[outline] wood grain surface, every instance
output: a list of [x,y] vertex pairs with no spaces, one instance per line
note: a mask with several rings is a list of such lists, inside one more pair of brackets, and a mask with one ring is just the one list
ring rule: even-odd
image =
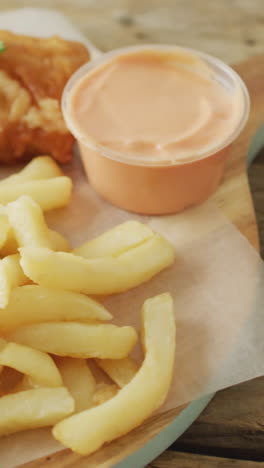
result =
[[264,35],[264,15],[263,0],[222,0],[218,1],[206,0],[0,0],[0,9],[17,8],[27,6],[54,8],[70,17],[89,38],[103,51],[129,44],[147,43],[169,43],[198,48],[219,57],[228,62],[238,62],[263,51]]
[[[54,8],[65,14],[103,51],[129,44],[144,43],[171,43],[197,48],[217,56],[228,62],[237,62],[264,51],[264,7],[263,0],[223,0],[216,2],[208,0],[28,0],[26,6]],[[219,392],[204,412],[191,427],[173,446],[173,450],[167,451],[149,466],[157,468],[205,468],[228,467],[255,468],[263,465],[252,460],[264,460],[264,379],[260,378],[244,384]],[[215,197],[218,203],[257,248],[258,243],[251,198],[249,193],[245,168],[245,158],[249,140],[264,118],[264,56],[243,63],[237,68],[250,87],[253,110],[248,126],[235,145],[231,161],[227,168],[225,180]],[[264,152],[250,169],[250,183],[256,209],[262,249],[264,254]],[[69,455],[69,451],[64,451],[61,457],[61,463],[52,457],[48,460],[37,461],[27,467],[70,468],[93,467],[84,458],[80,464],[75,455]],[[0,10],[25,6],[24,0],[0,0]],[[154,433],[163,425],[158,424],[152,426]],[[241,461],[246,458],[252,461]],[[139,430],[145,431],[145,426]],[[179,451],[196,453],[181,453]]]
[[218,457],[206,456],[199,456],[188,453],[176,453],[168,449],[167,451],[150,464],[149,463],[149,468],[264,468],[264,463],[260,463],[251,461],[243,460],[222,458]]
[[222,456],[226,456],[234,458],[238,456],[242,458],[254,460],[264,460],[263,453],[264,442],[263,423],[264,393],[264,378],[259,378],[237,386],[219,392],[211,403],[192,426],[188,430],[173,446],[174,449],[180,449],[184,451],[188,451],[194,447],[197,452]]

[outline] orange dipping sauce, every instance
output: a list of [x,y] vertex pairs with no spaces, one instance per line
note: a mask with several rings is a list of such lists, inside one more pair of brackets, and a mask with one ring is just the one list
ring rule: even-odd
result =
[[102,196],[117,205],[129,210],[149,214],[158,214],[175,212],[206,199],[219,183],[222,175],[227,154],[224,150],[241,130],[247,118],[249,104],[247,92],[240,78],[228,67],[217,60],[190,50],[167,46],[142,46],[112,52],[82,67],[71,79],[64,94],[64,114],[69,127],[79,142],[81,153],[90,182]]

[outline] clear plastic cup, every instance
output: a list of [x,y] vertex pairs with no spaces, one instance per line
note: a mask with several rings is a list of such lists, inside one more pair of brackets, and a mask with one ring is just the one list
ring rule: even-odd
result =
[[[143,214],[166,214],[178,212],[189,206],[196,205],[207,199],[217,188],[222,178],[232,142],[238,137],[247,122],[250,106],[248,91],[244,83],[237,73],[223,62],[206,54],[190,49],[173,46],[161,45],[143,45],[118,49],[102,55],[83,66],[73,74],[65,87],[62,100],[63,113],[67,126],[78,142],[81,156],[88,179],[93,188],[105,199],[117,206],[130,211]],[[101,145],[90,136],[81,134],[76,124],[72,119],[68,108],[69,98],[72,92],[81,79],[97,68],[117,57],[133,53],[139,51],[156,51],[160,53],[187,52],[195,55],[211,68],[219,83],[226,87],[233,92],[239,88],[243,102],[241,108],[241,117],[235,129],[213,147],[200,152],[187,161],[166,162],[158,161],[145,161],[127,154],[113,151],[105,146]]]

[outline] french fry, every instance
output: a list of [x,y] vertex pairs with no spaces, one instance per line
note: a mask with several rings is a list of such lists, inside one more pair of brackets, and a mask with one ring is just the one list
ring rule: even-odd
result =
[[93,397],[93,405],[90,406],[95,406],[100,405],[111,398],[116,395],[119,389],[117,385],[113,384],[99,384],[97,389]]
[[15,234],[13,230],[10,226],[9,221],[7,216],[7,219],[9,227],[9,228],[6,239],[4,243],[1,247],[0,250],[1,256],[7,256],[12,255],[18,253],[18,246],[19,248],[17,241],[15,237]]
[[60,168],[50,156],[40,156],[33,159],[21,170],[17,173],[5,178],[0,181],[0,187],[5,186],[11,184],[18,184],[25,181],[30,180],[34,180],[52,178],[61,176],[63,174]]
[[29,195],[35,202],[39,204],[44,211],[46,211],[62,207],[68,204],[70,200],[72,188],[72,182],[70,178],[66,176],[62,176],[49,179],[27,180],[17,184],[12,183],[8,184],[0,185],[0,203],[5,205],[17,199],[22,195]]
[[0,399],[0,435],[6,435],[24,430],[49,426],[54,424],[74,412],[74,401],[68,391],[65,387],[58,387],[56,388],[41,388],[24,391],[3,396]]
[[10,203],[6,207],[10,225],[12,229],[11,232],[17,241],[17,245],[21,247],[26,246],[46,247],[60,251],[70,251],[70,244],[61,234],[48,228],[42,211],[39,205],[31,198],[25,195]]
[[48,354],[26,346],[14,343],[9,343],[1,338],[0,341],[0,363],[1,365],[10,367],[30,377],[38,385],[49,387],[58,387],[63,385],[61,376],[53,360]]
[[16,287],[21,285],[25,285],[29,280],[25,275],[20,265],[20,257],[19,253],[14,255],[10,255],[0,260],[0,308],[5,308],[9,301],[10,296],[12,289]]
[[81,245],[73,250],[73,254],[87,258],[93,258],[118,255],[140,244],[150,238],[153,237],[154,233],[147,225],[134,220],[130,220],[115,227],[105,232],[101,235]]
[[[2,256],[12,255],[18,252],[19,247],[13,230],[9,224],[8,218],[6,216],[8,222],[9,230],[7,234],[6,239],[2,247],[0,247],[0,252]],[[67,239],[64,238],[59,232],[49,229],[49,237],[52,250],[66,252],[71,251],[71,247]],[[0,220],[0,228],[1,226],[1,218]],[[1,233],[0,236],[1,238]]]
[[130,382],[137,372],[139,368],[138,364],[129,356],[122,359],[96,359],[96,363],[117,385],[121,388],[126,385]]
[[122,292],[139,285],[149,280],[158,273],[173,263],[175,255],[173,246],[161,236],[156,233],[154,236],[137,247],[131,249],[117,257],[110,257],[91,259],[85,259],[70,253],[56,252],[43,248],[25,247],[20,249],[21,257],[21,265],[26,275],[36,283],[49,287],[65,290],[80,292],[87,294],[109,294]]
[[175,322],[172,298],[168,293],[146,300],[143,306],[142,316],[143,320],[143,346],[145,350],[145,358],[140,369],[131,381],[109,400],[100,405],[81,412],[66,419],[55,425],[52,431],[55,438],[74,451],[83,455],[91,453],[98,449],[105,443],[125,434],[140,424],[156,410],[164,401],[168,393],[173,373],[175,350]]
[[10,225],[12,228],[19,247],[29,246],[40,247],[44,247],[53,248],[50,236],[49,229],[47,225],[41,208],[33,199],[26,195],[24,195],[7,205],[7,212]]
[[49,229],[49,236],[52,247],[53,250],[58,251],[64,252],[68,252],[71,250],[71,246],[67,239],[61,234],[59,232]]
[[129,326],[120,327],[110,324],[88,324],[73,322],[52,322],[48,323],[42,323],[24,326],[15,330],[8,336],[8,340],[23,344],[39,350],[61,356],[67,356],[81,358],[93,358],[97,357],[118,359],[127,356],[134,346],[137,340],[137,334],[134,328]]
[[6,308],[0,311],[0,333],[5,334],[21,326],[34,323],[58,321],[82,321],[86,322],[98,320],[104,321],[112,319],[112,315],[98,302],[86,296],[76,293],[65,291],[59,291],[36,285],[25,285],[25,286],[14,288],[11,292],[9,303]]
[[94,405],[93,398],[96,388],[96,383],[92,373],[87,364],[87,361],[84,359],[76,359],[68,357],[63,358],[57,358],[56,361],[59,370],[63,380],[63,385],[67,388],[74,399],[75,403],[75,412],[79,412],[90,407]]

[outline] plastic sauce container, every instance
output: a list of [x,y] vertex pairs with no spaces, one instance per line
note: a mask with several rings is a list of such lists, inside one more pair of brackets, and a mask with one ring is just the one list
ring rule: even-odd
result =
[[220,60],[194,50],[173,46],[149,45],[124,48],[109,52],[82,66],[71,78],[65,88],[62,102],[64,118],[69,129],[77,140],[88,179],[96,191],[106,200],[126,210],[144,214],[166,214],[178,212],[189,206],[201,203],[217,188],[223,175],[231,144],[241,132],[248,118],[250,104],[247,90],[241,78],[229,67]]

